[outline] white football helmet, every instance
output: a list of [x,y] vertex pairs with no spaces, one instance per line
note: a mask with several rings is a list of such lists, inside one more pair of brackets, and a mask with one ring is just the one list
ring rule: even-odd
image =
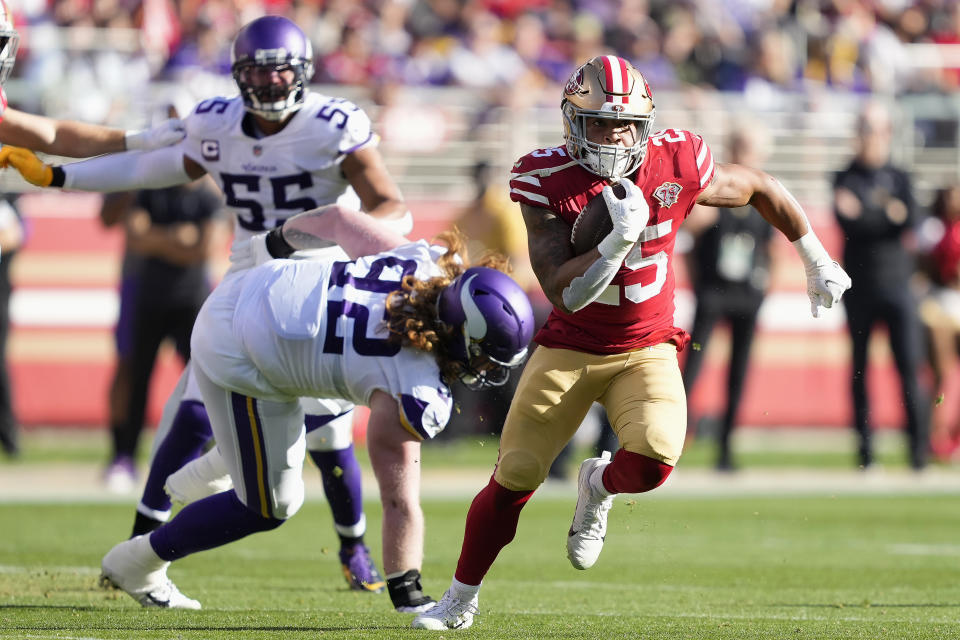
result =
[[8,78],[12,71],[19,43],[19,33],[15,30],[12,13],[4,0],[0,0],[0,86]]
[[[639,167],[645,156],[648,137],[651,131],[655,114],[655,109],[649,86],[643,76],[628,60],[614,56],[606,55],[592,58],[573,73],[564,88],[561,104],[566,149],[572,158],[589,171],[604,178],[615,179],[632,174]],[[586,121],[591,118],[606,118],[633,122],[636,126],[636,143],[630,147],[601,144],[589,141],[586,136]]]

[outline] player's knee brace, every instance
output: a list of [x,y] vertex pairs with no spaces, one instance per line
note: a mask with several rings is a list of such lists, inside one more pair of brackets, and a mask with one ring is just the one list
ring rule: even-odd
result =
[[661,485],[672,471],[673,467],[657,460],[640,454],[620,449],[615,455],[612,461],[604,471],[603,482],[606,489],[613,493],[640,493],[652,490]]

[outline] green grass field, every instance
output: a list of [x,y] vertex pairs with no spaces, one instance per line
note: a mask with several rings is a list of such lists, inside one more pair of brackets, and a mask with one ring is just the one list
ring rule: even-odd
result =
[[[814,639],[899,638],[921,640],[960,637],[960,481],[956,491],[901,490],[887,494],[847,492],[819,495],[726,492],[709,496],[668,492],[618,497],[611,518],[606,547],[596,567],[583,573],[570,568],[564,555],[564,540],[576,495],[566,488],[544,490],[525,509],[516,541],[505,550],[487,578],[481,596],[481,613],[470,631],[438,633],[408,629],[412,616],[393,613],[387,596],[351,593],[339,575],[335,539],[325,503],[313,499],[284,527],[175,563],[169,573],[184,593],[204,603],[200,612],[144,610],[126,595],[96,587],[100,557],[129,530],[133,505],[95,500],[82,503],[0,501],[0,638],[138,639],[331,638],[469,637],[474,638]],[[426,497],[424,504],[428,526],[424,574],[426,591],[438,598],[447,586],[457,559],[470,494],[455,498]],[[495,453],[475,440],[426,452],[425,466],[490,464]],[[369,502],[369,542],[379,558],[379,504]],[[22,463],[25,467],[51,456],[33,453]]]

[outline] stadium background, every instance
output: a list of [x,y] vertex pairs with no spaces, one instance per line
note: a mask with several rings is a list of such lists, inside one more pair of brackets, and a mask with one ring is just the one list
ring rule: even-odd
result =
[[[559,88],[577,62],[610,50],[631,59],[648,77],[657,103],[657,128],[687,128],[701,133],[722,160],[726,131],[739,122],[761,121],[773,136],[773,154],[766,168],[796,194],[831,254],[837,255],[842,244],[830,208],[830,175],[851,157],[854,115],[860,102],[871,96],[890,101],[896,112],[896,159],[913,173],[921,203],[928,203],[934,189],[957,176],[959,157],[956,88],[960,74],[960,10],[948,0],[781,0],[660,2],[656,0],[542,2],[415,0],[292,2],[61,0],[18,3],[14,8],[23,43],[8,94],[12,104],[27,111],[130,127],[146,125],[159,104],[173,101],[184,114],[198,99],[235,92],[228,75],[228,44],[238,25],[266,11],[293,17],[314,39],[317,59],[316,90],[353,99],[374,117],[388,167],[400,184],[416,220],[413,237],[429,236],[448,226],[472,195],[471,169],[479,160],[491,163],[504,187],[511,162],[534,147],[560,144]],[[122,234],[99,227],[99,195],[33,191],[9,172],[1,172],[3,188],[25,192],[20,202],[29,224],[27,244],[14,264],[13,328],[9,346],[17,410],[23,425],[104,426],[107,391],[112,361]],[[777,238],[772,291],[763,309],[740,422],[757,426],[849,426],[849,349],[842,311],[811,319],[800,262],[782,238]],[[871,349],[871,394],[877,427],[900,425],[899,397],[885,340],[876,340]],[[714,338],[694,401],[701,410],[717,406],[721,398],[726,345],[722,335]],[[170,349],[161,358],[151,395],[151,422],[180,371]],[[694,303],[678,258],[678,324],[688,327]],[[216,278],[226,267],[226,245],[213,269]]]

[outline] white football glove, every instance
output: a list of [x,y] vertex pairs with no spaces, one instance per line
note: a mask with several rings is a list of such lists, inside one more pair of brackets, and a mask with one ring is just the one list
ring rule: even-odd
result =
[[837,262],[832,260],[809,265],[805,268],[807,283],[807,291],[811,304],[812,315],[816,318],[820,317],[821,309],[830,308],[841,300],[842,294],[852,286],[852,280]]
[[614,194],[612,186],[608,185],[604,186],[601,192],[613,224],[613,229],[598,246],[601,255],[608,258],[630,249],[637,241],[641,232],[645,227],[649,219],[649,206],[644,195],[638,186],[630,178],[622,177],[618,182],[625,189],[626,195],[621,199]]
[[839,302],[844,292],[851,287],[852,281],[848,275],[837,262],[832,260],[814,233],[809,228],[808,222],[808,232],[792,243],[798,252],[805,267],[808,296],[811,302],[811,310],[813,317],[819,318],[821,309],[828,308]]
[[171,118],[149,129],[127,131],[125,135],[126,150],[150,150],[169,146],[179,142],[186,136],[185,125],[181,119]]
[[248,269],[258,266],[272,259],[272,258],[266,246],[266,238],[267,232],[262,232],[253,236],[248,239],[236,241],[233,246],[229,257],[230,263],[230,272]]

